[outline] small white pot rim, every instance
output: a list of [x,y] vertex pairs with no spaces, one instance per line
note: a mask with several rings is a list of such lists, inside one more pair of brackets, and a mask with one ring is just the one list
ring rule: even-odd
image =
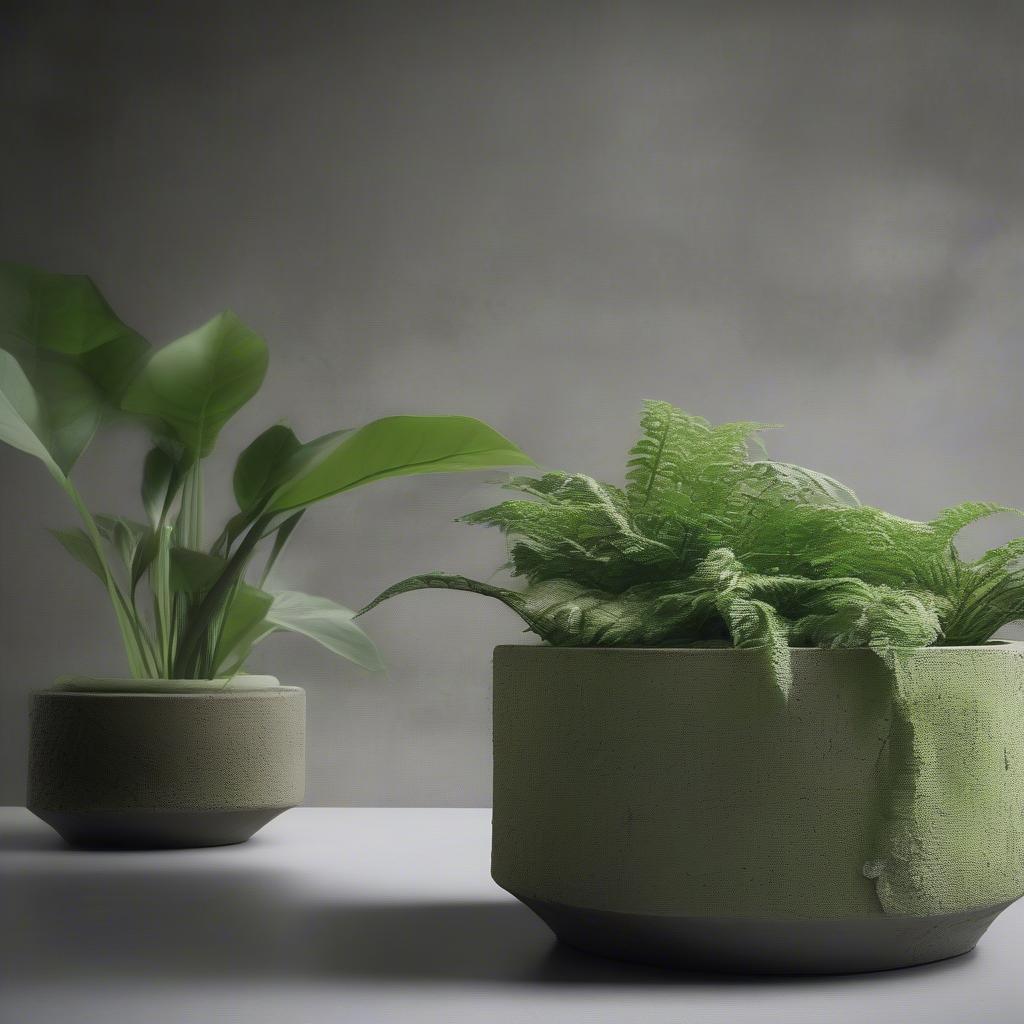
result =
[[136,694],[191,693],[209,694],[214,693],[233,693],[280,689],[281,685],[275,676],[240,674],[234,676],[215,679],[150,679],[68,676],[58,678],[53,685],[52,691],[79,693],[115,693]]

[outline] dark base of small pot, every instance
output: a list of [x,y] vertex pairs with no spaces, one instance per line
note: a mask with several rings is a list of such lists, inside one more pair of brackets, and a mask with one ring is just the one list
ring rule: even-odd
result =
[[605,957],[691,971],[708,971],[738,974],[844,974],[887,970],[924,964],[959,956],[972,950],[987,928],[1008,903],[949,915],[925,917],[896,916],[839,920],[773,920],[718,917],[681,917],[600,911],[516,896],[546,922],[563,944]]
[[76,812],[29,808],[34,814],[53,828],[69,844],[76,847],[100,849],[173,849],[207,847],[244,843],[271,820],[289,808],[266,808],[212,811],[179,811],[137,810],[102,812]]

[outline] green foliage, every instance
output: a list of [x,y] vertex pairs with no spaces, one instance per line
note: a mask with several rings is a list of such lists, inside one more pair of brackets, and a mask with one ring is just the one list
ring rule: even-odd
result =
[[156,351],[128,387],[121,405],[128,412],[147,417],[170,432],[191,458],[204,458],[213,450],[219,431],[229,419],[257,393],[261,386],[267,369],[268,355],[265,341],[243,324],[233,312],[225,311],[196,330]]
[[793,465],[751,458],[750,449],[764,425],[744,422],[715,426],[662,402],[648,402],[641,422],[642,436],[630,452],[624,490],[575,473],[549,472],[539,478],[513,478],[506,486],[524,496],[464,517],[464,521],[498,528],[509,538],[509,571],[527,583],[518,591],[438,573],[414,577],[388,589],[365,609],[395,595],[425,588],[464,590],[496,598],[512,608],[541,639],[560,646],[680,646],[728,644],[765,650],[783,691],[788,691],[790,646],[867,647],[886,657],[903,648],[942,644],[971,645],[986,642],[1005,623],[1024,617],[1024,538],[970,561],[961,559],[953,540],[960,529],[983,516],[1015,510],[988,503],[966,503],[946,510],[930,522],[914,522],[859,503],[853,491],[830,477]]
[[294,432],[282,423],[269,428],[257,437],[239,456],[233,478],[233,492],[239,508],[242,512],[251,512],[274,489],[282,467],[302,446]]
[[[0,348],[15,355],[34,381],[36,371],[49,366],[57,366],[76,371],[95,387],[97,400],[116,406],[148,350],[148,343],[118,318],[90,279],[79,275],[61,275],[11,263],[0,263]],[[58,391],[52,398],[59,399],[64,396]]]
[[[105,418],[115,414],[127,383],[137,371],[149,347],[145,340],[119,320],[89,278],[54,274],[14,264],[0,262],[0,406],[0,439],[42,459],[54,473],[51,460],[63,474],[68,473]],[[10,417],[12,404],[45,451],[44,455],[31,443],[28,449],[23,426],[14,438],[2,423]]]
[[268,506],[275,511],[293,511],[332,496],[372,482],[396,476],[473,470],[498,466],[532,464],[531,460],[509,441],[486,424],[472,418],[455,416],[431,417],[394,416],[380,419],[358,429],[328,435],[300,447],[285,460],[274,480],[275,489]]
[[[330,600],[293,591],[269,592],[265,583],[307,508],[322,499],[390,476],[533,464],[518,448],[482,422],[457,416],[388,417],[352,431],[339,431],[303,444],[288,427],[278,424],[261,433],[239,456],[232,482],[238,509],[210,546],[203,544],[203,464],[227,421],[258,393],[267,369],[266,343],[231,312],[222,313],[194,331],[156,351],[120,321],[88,278],[63,276],[12,264],[0,264],[0,441],[40,460],[72,501],[83,527],[52,532],[67,551],[101,580],[112,602],[132,674],[138,679],[215,679],[242,671],[254,645],[276,632],[297,633],[370,670],[382,668],[379,654],[348,609]],[[113,416],[133,418],[151,433],[154,445],[142,466],[141,499],[146,521],[90,513],[70,478],[71,468],[104,421]],[[255,583],[247,579],[255,561],[263,561]]]
[[57,457],[58,447],[55,441],[48,416],[39,401],[35,391],[16,359],[7,352],[0,350],[0,441],[40,459],[54,475],[63,476]]

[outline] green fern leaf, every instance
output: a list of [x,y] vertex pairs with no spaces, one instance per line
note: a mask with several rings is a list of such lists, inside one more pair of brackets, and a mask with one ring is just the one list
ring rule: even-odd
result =
[[441,587],[473,592],[503,601],[545,642],[559,646],[732,646],[764,651],[784,695],[790,686],[789,646],[867,647],[891,664],[901,651],[931,644],[983,644],[1007,623],[1024,617],[1024,537],[1008,543],[969,563],[961,559],[954,542],[959,530],[982,517],[1016,510],[992,503],[967,502],[945,510],[929,522],[912,521],[860,503],[852,490],[833,478],[796,465],[749,457],[765,425],[748,422],[715,425],[663,402],[646,402],[641,422],[641,436],[630,452],[624,489],[579,474],[552,472],[537,478],[515,477],[507,485],[520,496],[463,518],[468,522],[498,528],[508,539],[511,574],[526,581],[522,589],[509,589],[442,574],[427,574],[395,585],[369,605],[410,590]]

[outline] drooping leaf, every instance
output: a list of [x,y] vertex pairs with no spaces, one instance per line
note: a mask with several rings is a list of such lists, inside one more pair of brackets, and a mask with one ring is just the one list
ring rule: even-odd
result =
[[685,646],[715,632],[707,629],[709,604],[700,600],[702,595],[681,581],[666,581],[656,584],[643,584],[617,594],[591,588],[569,579],[548,579],[531,585],[522,591],[515,591],[451,574],[428,573],[412,577],[390,587],[358,612],[362,615],[387,599],[418,590],[441,589],[470,592],[498,600],[521,617],[529,629],[547,642],[557,646]]
[[64,482],[68,473],[96,429],[100,420],[90,396],[92,388],[86,379],[69,368],[56,369],[50,380],[61,378],[61,390],[52,393],[48,402],[43,399],[29,380],[16,359],[6,351],[0,350],[0,440],[41,460],[60,483]]
[[396,416],[375,421],[357,430],[331,435],[302,446],[283,467],[280,482],[269,506],[274,511],[296,510],[339,493],[377,480],[404,475],[465,471],[511,465],[533,465],[532,460],[513,444],[486,424],[472,418],[456,416]]
[[766,653],[772,673],[783,696],[788,698],[792,683],[792,672],[789,648],[789,629],[787,624],[772,605],[762,600],[737,595],[726,597],[722,603],[722,608],[735,647],[739,649],[761,649]]
[[372,641],[354,621],[354,612],[327,599],[293,591],[283,591],[274,595],[273,602],[266,614],[266,621],[277,629],[301,634],[314,640],[333,652],[371,671],[378,671],[384,668],[380,655]]
[[60,472],[55,459],[47,444],[48,430],[38,396],[15,358],[6,351],[0,350],[0,441],[40,459],[53,471]]
[[951,543],[959,531],[974,522],[989,516],[1002,513],[1007,513],[1020,516],[1024,514],[1021,510],[1003,505],[985,502],[965,502],[949,508],[945,509],[933,520],[928,525],[935,537],[937,544]]
[[254,396],[261,386],[267,369],[268,355],[264,341],[242,323],[234,313],[226,311],[192,332],[156,351],[130,385],[121,403],[126,411],[155,420],[167,427],[192,457],[202,458],[211,453],[220,430],[231,417]]

